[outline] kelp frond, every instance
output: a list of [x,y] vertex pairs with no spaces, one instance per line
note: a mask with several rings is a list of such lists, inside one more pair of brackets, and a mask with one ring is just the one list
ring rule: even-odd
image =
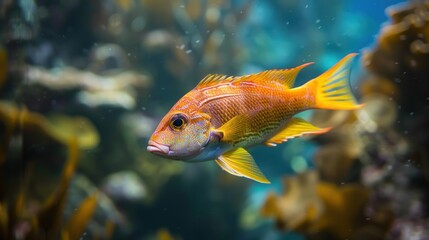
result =
[[[55,128],[41,115],[29,112],[28,110],[8,106],[4,104],[0,103],[0,122],[4,126],[3,136],[1,136],[0,161],[0,239],[78,239],[82,236],[92,217],[97,207],[98,192],[92,194],[82,201],[75,212],[67,221],[63,222],[63,215],[66,204],[69,187],[77,166],[80,154],[80,139],[74,136],[69,136],[66,145],[68,153],[67,160],[64,165],[61,176],[55,190],[49,195],[38,210],[31,212],[26,208],[29,201],[27,191],[30,181],[38,181],[31,178],[32,172],[35,162],[29,159],[23,170],[23,178],[18,186],[17,196],[13,197],[6,195],[11,194],[5,190],[5,168],[9,144],[14,134],[20,130],[24,133],[30,128],[39,130],[32,132],[33,135],[47,134],[55,137],[56,135],[50,130]],[[113,228],[113,224],[108,220],[106,224],[106,233],[103,234],[103,239],[109,238],[112,234]]]

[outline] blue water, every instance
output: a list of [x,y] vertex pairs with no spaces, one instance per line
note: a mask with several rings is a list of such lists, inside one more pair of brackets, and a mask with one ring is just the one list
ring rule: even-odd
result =
[[[177,239],[300,240],[306,238],[301,233],[277,230],[275,220],[263,218],[258,214],[269,192],[284,193],[283,179],[314,168],[313,156],[320,146],[309,138],[293,139],[274,148],[259,146],[249,150],[263,172],[272,183],[268,185],[229,175],[212,162],[192,164],[159,158],[146,152],[147,141],[158,123],[176,101],[189,91],[208,73],[242,75],[272,69],[292,68],[308,62],[315,63],[303,69],[296,80],[296,87],[318,76],[349,53],[361,53],[373,47],[381,28],[388,20],[386,8],[403,1],[389,0],[235,0],[230,1],[156,0],[135,1],[131,0],[89,1],[80,0],[42,1],[29,0],[7,1],[0,0],[0,98],[44,117],[56,116],[83,117],[93,124],[101,142],[96,147],[82,150],[80,164],[76,175],[90,182],[88,189],[74,192],[89,192],[91,188],[106,192],[108,201],[99,204],[103,209],[91,223],[87,231],[90,237],[93,229],[103,229],[106,216],[115,216],[116,230],[113,239],[166,239],[156,235],[166,230]],[[38,179],[42,187],[57,183],[48,176],[58,176],[63,148],[54,149],[36,141],[27,149],[30,153],[20,153],[23,128],[16,131],[20,137],[11,142],[12,158],[32,158],[34,151],[42,161],[43,177]],[[357,86],[364,71],[358,56],[352,67],[351,87],[359,100]],[[140,85],[125,77],[125,81],[117,83],[111,77],[119,73],[131,73],[143,76],[148,81]],[[115,183],[110,193],[106,190],[109,177],[120,171],[134,173]],[[133,193],[145,189],[142,199],[126,199],[127,190]],[[10,176],[24,176],[23,163],[18,162]],[[141,189],[123,181],[136,178],[143,182]],[[301,118],[310,119],[311,111],[298,114]],[[5,69],[2,58],[8,58],[11,69]],[[27,225],[23,224],[16,228],[25,234]],[[78,204],[74,202],[67,207],[72,213]],[[252,2],[248,12],[240,9]],[[28,208],[39,205],[41,201],[32,199],[35,203]],[[0,185],[0,205],[4,199]],[[65,79],[66,88],[57,84]],[[207,23],[209,18],[217,19],[215,23]],[[184,14],[188,10],[199,17]],[[1,78],[8,74],[5,85]],[[199,13],[198,5],[205,9]],[[73,195],[72,199],[85,198]]]
[[[344,56],[352,52],[361,53],[365,49],[373,46],[381,27],[389,21],[384,11],[387,7],[404,1],[374,1],[370,0],[358,1],[313,1],[298,1],[298,7],[293,9],[282,8],[270,1],[256,0],[248,20],[239,28],[239,35],[248,50],[248,58],[241,68],[241,74],[248,74],[267,69],[294,67],[306,62],[316,62],[313,66],[308,67],[301,72],[297,80],[296,85],[302,84],[326,70]],[[298,173],[291,166],[291,162],[294,157],[302,156],[306,163],[304,169],[309,169],[313,168],[312,157],[317,147],[310,141],[299,139],[295,139],[274,148],[256,148],[251,152],[263,171],[269,178],[272,183],[271,185],[262,185],[258,183],[252,183],[248,191],[250,198],[251,204],[261,205],[267,193],[273,191],[280,194],[283,190],[282,180],[285,175],[293,175]],[[302,236],[291,234],[280,234],[272,231],[265,239],[302,239]],[[356,60],[352,72],[352,86],[356,85],[356,77],[362,69],[360,63]],[[339,9],[336,11],[330,11],[332,7]],[[267,224],[267,229],[271,228],[271,224]]]
[[[344,56],[352,52],[360,53],[365,49],[371,47],[374,43],[381,26],[389,21],[384,11],[387,7],[403,1],[373,1],[369,0],[359,1],[334,1],[340,5],[338,12],[330,13],[314,3],[319,1],[299,1],[299,8],[288,11],[280,11],[272,2],[259,0],[255,2],[248,19],[239,30],[239,35],[249,52],[248,58],[241,68],[241,74],[247,74],[267,69],[295,67],[305,62],[315,62],[315,64],[303,70],[297,80],[296,85],[304,83],[326,70]],[[270,155],[272,151],[275,156],[286,148],[285,144],[273,149],[261,149],[255,150],[257,155],[260,151],[266,157]],[[303,142],[304,146],[308,143],[308,147],[303,148],[303,152],[295,153],[311,158],[313,144],[308,142]],[[356,74],[360,71],[360,63],[356,61],[351,73]],[[273,161],[259,161],[263,168],[273,166]],[[288,14],[300,16],[299,20],[287,19]],[[282,156],[286,163],[290,156]],[[324,1],[327,7],[329,1]],[[313,34],[317,37],[312,40]]]

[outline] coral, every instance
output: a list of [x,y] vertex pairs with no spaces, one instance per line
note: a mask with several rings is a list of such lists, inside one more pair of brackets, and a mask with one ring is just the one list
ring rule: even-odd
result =
[[82,71],[72,68],[64,68],[48,70],[36,67],[28,66],[24,76],[30,86],[39,84],[53,90],[59,90],[80,89],[88,91],[118,91],[135,87],[139,88],[141,87],[145,87],[150,83],[146,76],[138,74],[134,72],[126,72],[114,74],[110,76],[100,76],[88,71]]
[[[246,231],[242,237],[237,217],[242,210],[249,184],[219,173],[208,165],[202,166],[163,160],[146,153],[147,138],[168,107],[207,73],[245,74],[264,68],[281,68],[297,65],[303,61],[320,61],[327,66],[346,51],[357,51],[371,27],[359,14],[342,11],[352,4],[338,0],[292,1],[157,0],[59,1],[4,1],[0,3],[0,41],[7,51],[0,51],[0,76],[1,98],[16,104],[0,104],[0,123],[1,127],[0,164],[3,168],[0,189],[9,203],[19,202],[10,188],[28,180],[24,210],[35,216],[57,181],[64,147],[75,132],[82,155],[78,171],[68,189],[68,203],[61,203],[66,220],[55,226],[57,238],[80,238],[85,224],[90,238],[110,236],[115,225],[117,237],[123,239],[159,238],[170,239],[180,235],[187,239],[257,239],[252,234],[260,232],[268,235],[274,231],[261,231],[267,224],[258,217],[256,204],[242,215]],[[315,155],[315,172],[285,181],[288,186],[283,197],[272,195],[267,214],[279,220],[281,227],[296,230],[316,239],[323,239],[316,232],[328,232],[333,238],[366,239],[370,236],[385,236],[391,226],[402,235],[412,230],[410,217],[424,212],[420,188],[410,190],[420,170],[413,165],[424,167],[425,161],[405,157],[413,146],[395,125],[399,119],[405,125],[403,114],[418,113],[425,105],[412,106],[413,98],[420,98],[423,87],[413,96],[410,79],[401,76],[403,69],[420,79],[423,72],[418,57],[415,70],[409,60],[399,59],[397,64],[410,63],[406,68],[392,64],[398,53],[393,57],[385,52],[409,51],[407,46],[396,47],[390,39],[383,50],[375,50],[370,61],[374,69],[392,67],[392,72],[379,70],[362,85],[361,92],[367,105],[361,112],[319,112],[312,117],[316,126],[336,127],[332,132],[314,139],[322,145]],[[271,161],[280,158],[274,151],[261,153],[268,159],[260,164],[281,175],[290,170],[300,171],[313,165],[309,160],[315,145],[306,141],[298,146],[291,143],[282,152],[283,161]],[[394,15],[398,22],[394,29],[401,29],[410,37],[426,14],[417,0],[414,6]],[[426,56],[425,31],[414,34],[420,39],[409,43],[415,56]],[[14,206],[1,204],[0,209],[0,222],[5,222]],[[16,228],[23,235],[27,233],[31,222],[21,220]],[[34,168],[31,181],[24,177],[28,168]],[[427,222],[418,220],[417,232],[421,232]],[[0,232],[9,232],[8,226],[0,224]],[[298,162],[300,166],[288,168],[290,162]],[[393,216],[401,216],[402,221],[391,221]],[[409,97],[408,104],[402,105],[401,99]],[[367,187],[373,190],[367,202]],[[362,212],[369,220],[362,224]],[[313,73],[304,70],[304,79]],[[423,130],[411,136],[425,135]],[[100,207],[94,213],[94,203]],[[57,214],[48,219],[59,219]],[[398,80],[391,77],[399,73]],[[352,227],[353,233],[345,231]],[[399,112],[396,103],[402,106]]]
[[108,176],[105,181],[102,188],[105,193],[115,200],[139,201],[147,197],[147,191],[145,186],[142,182],[139,177],[135,172],[127,171],[123,171],[121,172],[117,172]]
[[428,82],[425,77],[429,74],[429,69],[426,67],[429,62],[429,36],[427,33],[429,30],[429,1],[425,0],[419,1],[411,1],[408,3],[390,7],[387,12],[393,22],[383,27],[378,37],[377,44],[374,48],[367,50],[362,60],[365,66],[373,73],[377,75],[390,80],[400,91],[402,110],[404,113],[426,111],[420,107],[426,104]]
[[[390,97],[388,92],[371,89],[361,99],[365,106],[361,109],[349,112],[337,111],[315,111],[311,120],[320,127],[334,126],[333,131],[315,138],[321,145],[314,155],[315,165],[313,175],[302,175],[286,180],[285,194],[279,198],[273,194],[269,195],[262,210],[263,215],[275,218],[280,229],[289,229],[299,231],[307,235],[311,239],[338,239],[349,238],[353,239],[368,238],[380,239],[389,234],[397,217],[416,216],[416,212],[408,206],[414,205],[418,209],[422,208],[424,199],[420,192],[419,187],[413,187],[409,178],[421,179],[421,175],[409,160],[404,169],[404,158],[410,150],[409,142],[395,129],[397,120],[399,116],[395,101]],[[316,177],[316,173],[320,176],[320,180]],[[343,206],[341,202],[348,203]],[[415,196],[409,198],[404,196]]]
[[317,195],[316,190],[316,186],[318,179],[316,172],[307,172],[294,177],[286,178],[284,181],[284,195],[279,197],[272,193],[269,194],[261,211],[263,216],[276,218],[277,226],[282,229],[298,229],[303,226],[308,225],[308,223],[320,216],[323,208],[323,205]]
[[[286,194],[280,197],[270,194],[263,209],[263,213],[276,219],[280,228],[301,231],[311,239],[369,239],[382,239],[387,236],[393,239],[407,239],[413,237],[424,240],[427,234],[424,229],[428,215],[426,204],[428,194],[427,187],[428,180],[427,147],[428,138],[420,133],[427,129],[427,82],[425,78],[428,73],[425,63],[429,62],[429,53],[426,49],[429,9],[429,1],[412,1],[412,2],[389,8],[389,13],[393,23],[384,26],[374,47],[367,50],[362,60],[369,72],[363,76],[359,88],[364,105],[362,109],[351,112],[316,111],[312,117],[313,123],[321,127],[334,126],[332,131],[314,139],[321,145],[315,154],[315,171],[319,174],[321,181],[304,181],[288,180]],[[342,208],[339,198],[358,205]],[[356,186],[360,186],[353,195],[345,193]],[[315,232],[328,234],[323,236]]]
[[115,106],[130,110],[135,108],[136,104],[136,89],[142,89],[147,88],[150,82],[148,77],[131,71],[115,73],[111,73],[105,76],[99,75],[86,71],[82,71],[72,68],[64,68],[47,70],[39,67],[28,66],[24,77],[27,81],[28,87],[41,86],[52,91],[79,91],[76,95],[76,100],[81,103],[93,108],[100,106]]
[[[429,52],[428,44],[429,40],[429,1],[421,0],[390,7],[388,12],[391,22],[383,27],[378,37],[377,44],[372,48],[367,50],[362,61],[369,72],[369,77],[362,82],[361,91],[368,98],[383,95],[378,102],[372,101],[373,105],[371,113],[380,117],[375,119],[376,125],[383,127],[372,134],[365,134],[363,139],[366,143],[367,148],[362,158],[365,163],[362,173],[362,181],[375,190],[369,208],[373,210],[377,209],[381,206],[388,206],[394,217],[393,225],[389,234],[392,239],[424,239],[428,236],[420,228],[426,224],[429,213],[426,205],[428,193],[427,186],[429,180],[428,147],[429,139],[427,133],[429,124],[427,96],[428,82],[426,78],[428,74]],[[416,228],[412,231],[409,227],[416,223]],[[378,147],[373,147],[375,142]]]
[[429,224],[428,220],[410,220],[398,219],[393,225],[391,233],[389,236],[390,239],[426,239],[429,235]]
[[[235,33],[236,26],[245,20],[253,1],[247,1],[241,4],[234,4],[227,1],[214,1],[210,0],[194,1],[160,1],[147,0],[143,1],[134,1],[124,4],[121,0],[99,6],[99,11],[94,17],[94,31],[98,39],[107,42],[111,42],[123,46],[132,66],[139,64],[148,69],[152,75],[156,77],[158,86],[167,86],[179,89],[189,89],[197,81],[209,73],[218,72],[233,74],[237,72],[242,56],[242,50]],[[155,90],[152,95],[157,96],[164,93]]]
[[283,196],[277,196],[273,193],[269,194],[262,208],[262,215],[275,218],[277,225],[280,229],[299,231],[308,234],[312,234],[320,232],[326,232],[332,234],[335,238],[342,239],[352,236],[357,229],[363,225],[363,219],[364,206],[368,199],[368,191],[365,187],[357,185],[347,185],[339,187],[333,184],[326,182],[319,182],[316,172],[306,172],[294,177],[287,178],[284,182],[285,187]]

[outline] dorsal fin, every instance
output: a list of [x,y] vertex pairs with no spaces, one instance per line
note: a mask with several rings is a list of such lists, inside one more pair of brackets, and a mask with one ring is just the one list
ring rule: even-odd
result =
[[196,89],[200,89],[206,87],[212,86],[222,82],[230,82],[237,78],[237,77],[219,74],[209,74],[200,81],[196,87]]
[[269,70],[254,74],[242,76],[232,76],[217,74],[210,74],[203,78],[196,87],[196,89],[200,89],[206,87],[212,86],[220,83],[224,83],[228,82],[232,83],[245,82],[251,82],[259,84],[268,85],[272,85],[281,86],[289,88],[293,86],[295,79],[300,70],[309,65],[313,64],[311,61],[310,63],[306,63],[294,68],[288,69],[273,70]]
[[293,85],[296,78],[296,77],[300,71],[300,70],[309,65],[313,64],[311,61],[310,63],[306,63],[294,68],[289,69],[269,70],[254,74],[246,76],[243,76],[241,80],[244,81],[249,81],[261,84],[276,85],[280,85],[287,88],[291,88]]

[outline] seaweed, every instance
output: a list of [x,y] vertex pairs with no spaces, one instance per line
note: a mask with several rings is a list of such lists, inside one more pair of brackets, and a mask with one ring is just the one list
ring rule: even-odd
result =
[[[369,208],[376,209],[385,206],[393,213],[393,222],[388,234],[389,237],[406,239],[411,238],[411,232],[420,232],[420,236],[415,236],[416,239],[423,239],[429,235],[427,230],[429,214],[429,210],[426,203],[429,196],[427,185],[429,181],[428,138],[429,114],[427,90],[429,86],[427,81],[429,57],[429,34],[429,0],[416,0],[393,6],[386,9],[391,21],[380,30],[376,45],[366,50],[362,61],[368,72],[369,77],[362,80],[361,91],[367,95],[382,95],[393,107],[395,114],[390,114],[392,106],[382,108],[384,120],[390,115],[389,125],[391,132],[379,132],[378,140],[382,135],[387,144],[371,149],[365,159],[372,159],[363,171],[363,180],[368,182],[374,190],[374,195]],[[367,140],[374,141],[374,135]],[[383,146],[388,148],[381,152]],[[389,192],[386,188],[394,189]],[[402,141],[403,143],[395,146]]]
[[[19,128],[20,131],[25,134],[27,138],[41,142],[59,143],[64,145],[68,144],[69,138],[75,135],[80,148],[89,149],[96,147],[99,142],[99,136],[97,131],[90,121],[83,117],[70,117],[58,114],[47,117],[35,112],[32,112],[23,107],[19,107],[8,102],[0,101],[0,121],[4,122],[5,132],[2,147],[7,149],[8,145],[8,141],[13,134]],[[79,131],[79,135],[75,133]],[[4,158],[6,154],[1,156]]]
[[427,97],[427,82],[429,56],[427,31],[429,26],[429,1],[412,1],[399,5],[390,7],[387,12],[391,19],[390,23],[383,26],[375,45],[367,50],[361,60],[368,72],[361,76],[359,87],[364,108],[355,111],[347,112],[317,110],[311,117],[315,124],[322,127],[333,126],[333,131],[313,139],[321,145],[314,155],[316,173],[320,179],[299,176],[286,180],[286,189],[283,196],[268,195],[262,211],[265,216],[275,218],[281,230],[293,230],[301,232],[311,239],[409,239],[413,237],[417,239],[426,239],[429,213],[426,204],[429,195],[427,187],[429,180],[427,137],[428,116]]
[[0,45],[0,90],[3,85],[4,85],[7,78],[8,68],[8,61],[7,52],[4,48],[4,47]]
[[317,174],[315,171],[302,173],[297,176],[286,178],[284,181],[284,194],[278,197],[273,193],[269,193],[261,210],[262,215],[266,217],[273,217],[277,223],[277,227],[284,230],[293,230],[301,232],[305,234],[316,234],[320,232],[328,233],[336,239],[343,239],[348,238],[354,235],[364,223],[364,207],[369,198],[369,191],[363,186],[358,184],[337,186],[328,182],[319,181]]
[[388,8],[387,12],[391,20],[389,24],[387,24],[381,29],[375,46],[366,50],[362,59],[363,63],[368,70],[378,78],[388,79],[392,84],[396,86],[400,97],[400,101],[402,106],[401,111],[406,114],[410,112],[427,112],[426,108],[422,108],[426,103],[428,82],[426,77],[429,73],[427,66],[429,62],[429,36],[427,33],[429,30],[429,1],[425,0],[417,0],[394,6]]
[[[65,137],[58,138],[49,122],[39,115],[29,112],[24,109],[16,108],[2,104],[0,110],[0,118],[4,126],[0,167],[0,235],[2,239],[76,239],[83,234],[97,206],[98,192],[93,193],[80,203],[77,210],[69,219],[65,225],[62,220],[69,186],[77,166],[80,154],[79,143],[78,139],[70,134],[67,142],[63,142]],[[14,196],[11,186],[5,187],[7,166],[7,151],[10,146],[12,137],[17,132],[26,132],[30,131],[33,134],[43,134],[54,140],[60,140],[61,144],[65,144],[68,154],[67,159],[64,164],[61,176],[55,190],[42,202],[40,207],[36,210],[30,208],[28,204],[31,200],[27,194],[30,181],[38,181],[32,178],[34,166],[38,162],[31,159],[25,159],[26,163],[24,164],[23,177]],[[109,238],[112,233],[112,226],[110,225],[106,230],[105,238]]]

